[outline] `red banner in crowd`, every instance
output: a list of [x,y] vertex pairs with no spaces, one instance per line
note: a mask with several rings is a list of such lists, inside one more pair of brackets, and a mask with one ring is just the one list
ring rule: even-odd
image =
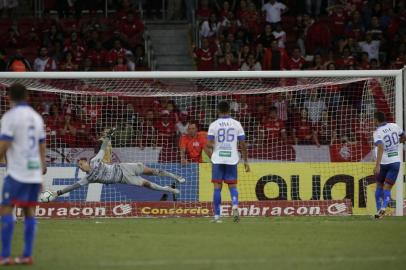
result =
[[[36,208],[36,215],[40,218],[75,218],[98,217],[206,217],[212,215],[212,206],[210,202],[110,202],[106,203],[96,202],[70,203],[40,203]],[[241,216],[324,216],[347,215],[352,214],[351,200],[330,200],[328,201],[263,201],[241,202],[239,211]],[[231,204],[223,204],[221,210],[223,216],[231,216]],[[17,216],[21,216],[22,211],[18,208]]]

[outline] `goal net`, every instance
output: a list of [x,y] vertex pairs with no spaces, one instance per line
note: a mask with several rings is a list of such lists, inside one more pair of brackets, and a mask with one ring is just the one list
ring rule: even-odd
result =
[[[118,184],[111,185],[91,184],[61,196],[56,202],[38,205],[37,216],[64,217],[109,216],[212,216],[211,161],[201,150],[205,142],[209,124],[217,118],[216,106],[221,99],[231,102],[232,117],[240,121],[245,131],[251,172],[246,173],[240,165],[238,179],[239,197],[242,215],[261,216],[286,215],[328,215],[371,214],[375,212],[372,133],[374,129],[373,113],[378,110],[384,112],[388,120],[403,125],[401,99],[401,72],[353,72],[255,72],[251,73],[229,72],[197,73],[193,72],[105,73],[52,73],[0,74],[0,116],[9,108],[6,98],[6,87],[16,82],[26,85],[30,91],[30,103],[43,117],[46,125],[48,172],[45,176],[44,189],[57,190],[74,183],[85,175],[76,165],[79,160],[92,158],[99,149],[102,132],[113,127],[117,128],[104,162],[127,163],[141,162],[149,167],[165,170],[187,178],[184,184],[175,183],[171,178],[144,176],[149,180],[163,186],[174,186],[182,192],[178,196],[141,187]],[[400,216],[402,210],[403,192],[402,181],[398,181],[397,190],[390,205]],[[222,193],[223,201],[222,214],[226,216],[231,213],[229,190],[224,186]]]

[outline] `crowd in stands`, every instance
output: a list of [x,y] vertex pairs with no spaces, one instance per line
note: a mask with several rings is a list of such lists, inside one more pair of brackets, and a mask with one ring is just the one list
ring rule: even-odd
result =
[[406,2],[402,0],[319,0],[296,1],[292,0],[267,0],[263,1],[247,0],[230,0],[226,1],[212,0],[200,0],[196,14],[198,18],[200,27],[200,47],[194,47],[194,56],[199,70],[306,70],[363,69],[400,69],[405,65],[406,35],[405,29],[406,23]]
[[[144,30],[144,23],[140,18],[137,10],[129,0],[117,1],[117,11],[106,18],[104,13],[96,8],[105,1],[45,1],[46,10],[56,9],[60,15],[51,16],[46,12],[43,18],[22,17],[18,18],[6,17],[0,19],[0,34],[2,38],[0,45],[0,71],[123,71],[148,70],[148,65],[145,53],[143,36]],[[81,13],[84,9],[88,13]]]

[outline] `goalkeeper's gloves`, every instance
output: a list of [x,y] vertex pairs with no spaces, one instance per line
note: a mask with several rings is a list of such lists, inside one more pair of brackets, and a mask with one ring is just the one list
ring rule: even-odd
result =
[[115,132],[116,132],[117,128],[115,127],[113,128],[112,128],[106,131],[103,137],[103,138],[110,139],[111,139]]

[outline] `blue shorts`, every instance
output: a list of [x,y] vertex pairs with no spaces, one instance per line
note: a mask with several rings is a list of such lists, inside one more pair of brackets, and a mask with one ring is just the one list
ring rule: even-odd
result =
[[392,185],[394,185],[398,176],[398,175],[400,168],[400,162],[396,162],[396,163],[385,164],[381,164],[380,167],[380,171],[379,175],[376,176],[376,181],[379,183],[386,183]]
[[237,183],[237,165],[219,164],[212,164],[212,182],[215,183],[220,183],[224,182],[228,184],[233,184]]
[[41,189],[41,184],[32,183],[24,183],[17,181],[9,175],[5,177],[3,186],[2,195],[2,200],[1,205],[12,206],[16,205],[21,207],[25,207],[34,206],[38,203],[38,196]]

